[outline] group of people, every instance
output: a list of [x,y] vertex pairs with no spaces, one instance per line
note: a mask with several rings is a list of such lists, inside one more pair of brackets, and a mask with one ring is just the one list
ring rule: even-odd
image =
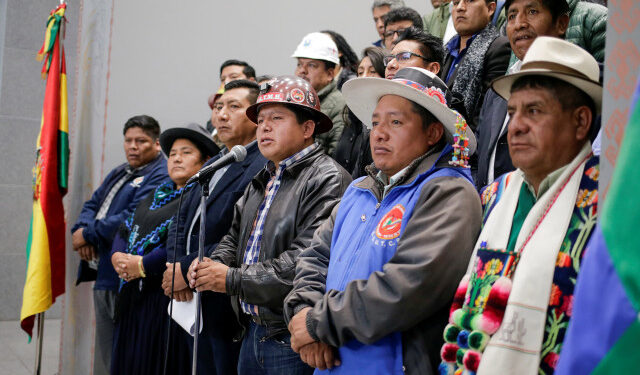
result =
[[[96,327],[94,374],[184,374],[191,373],[195,334],[198,338],[196,365],[198,374],[476,374],[551,374],[556,370],[572,312],[574,287],[597,216],[599,165],[597,139],[602,101],[602,47],[606,7],[572,0],[472,0],[434,1],[434,13],[423,18],[400,0],[375,0],[371,10],[380,39],[364,50],[360,61],[342,35],[329,30],[307,34],[294,51],[294,75],[257,77],[249,63],[229,59],[220,68],[221,88],[208,99],[213,114],[205,127],[194,123],[165,130],[149,115],[134,116],[125,123],[123,133],[127,162],[113,170],[85,204],[72,232],[73,247],[81,258],[78,282],[93,280]],[[191,329],[173,320],[168,313],[181,304],[192,306],[196,292],[201,300],[202,326]],[[231,154],[240,145],[247,151],[243,160],[220,167],[207,178],[189,182],[197,172]],[[449,21],[453,35],[443,40]]]

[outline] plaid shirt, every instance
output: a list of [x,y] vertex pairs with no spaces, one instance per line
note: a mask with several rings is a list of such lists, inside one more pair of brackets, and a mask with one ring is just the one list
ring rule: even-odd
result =
[[[258,210],[251,233],[248,239],[246,249],[243,260],[243,264],[254,264],[259,262],[260,246],[264,228],[264,225],[268,212],[280,186],[283,174],[286,168],[290,166],[315,150],[320,146],[316,142],[312,145],[307,147],[286,159],[280,162],[277,168],[273,162],[268,162],[267,168],[271,175],[271,177],[265,188],[265,197]],[[258,307],[241,301],[242,310],[247,314],[258,315]]]

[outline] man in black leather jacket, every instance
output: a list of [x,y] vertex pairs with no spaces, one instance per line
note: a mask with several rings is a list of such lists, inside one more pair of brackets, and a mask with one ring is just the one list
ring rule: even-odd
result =
[[200,263],[194,262],[189,273],[190,282],[198,291],[211,290],[226,293],[232,297],[232,305],[244,329],[238,369],[239,374],[285,373],[290,374],[308,374],[314,370],[304,364],[290,346],[290,338],[283,316],[283,301],[291,289],[298,254],[308,246],[316,229],[330,214],[351,181],[349,174],[335,161],[323,153],[313,136],[331,130],[331,120],[321,112],[317,95],[309,83],[299,78],[286,76],[274,79],[263,85],[256,105],[247,108],[247,116],[258,125],[257,137],[260,151],[269,161],[266,168],[253,179],[236,205],[231,229],[210,256]]

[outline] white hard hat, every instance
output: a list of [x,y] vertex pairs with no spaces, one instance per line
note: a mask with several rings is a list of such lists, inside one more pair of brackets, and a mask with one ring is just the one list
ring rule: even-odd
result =
[[314,32],[306,35],[302,40],[291,57],[298,58],[305,58],[328,61],[336,64],[340,64],[338,50],[336,45],[329,35],[318,32]]

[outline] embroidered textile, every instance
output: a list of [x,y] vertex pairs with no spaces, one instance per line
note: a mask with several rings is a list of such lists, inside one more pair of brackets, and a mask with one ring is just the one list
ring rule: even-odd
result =
[[[494,333],[501,335],[500,341],[518,343],[526,332],[524,322],[515,312],[509,321],[502,322],[512,286],[511,279],[521,255],[513,250],[520,251],[528,242],[516,249],[514,240],[513,245],[504,250],[487,248],[486,243],[482,242],[477,250],[470,276],[465,277],[457,290],[451,310],[450,325],[446,328],[444,336],[446,342],[441,351],[442,361],[440,374],[453,374],[458,368],[473,372],[478,370],[483,351]],[[597,221],[597,189],[599,170],[597,157],[592,157],[585,163],[567,229],[558,251],[554,269],[540,352],[538,374],[552,374],[557,363],[565,334],[571,315],[573,292],[584,250]],[[498,203],[513,176],[514,171],[489,185],[482,193],[485,225],[489,215]],[[525,215],[532,207],[531,201],[521,207],[518,200],[518,207]],[[514,217],[511,230],[519,232],[518,221],[522,224],[522,217],[518,220]],[[523,192],[531,194],[522,183],[519,200],[523,199]],[[515,236],[511,232],[510,239]]]
[[175,190],[173,182],[167,182],[158,186],[153,192],[143,199],[123,224],[120,229],[120,235],[123,239],[127,239],[127,245],[125,252],[131,254],[144,256],[161,244],[164,243],[174,216],[177,210],[178,198],[182,192],[189,191],[195,184],[190,184],[180,189]]

